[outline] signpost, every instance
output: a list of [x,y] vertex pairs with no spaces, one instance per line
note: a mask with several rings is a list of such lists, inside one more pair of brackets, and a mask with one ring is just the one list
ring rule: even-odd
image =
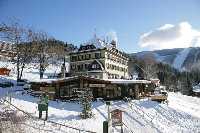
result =
[[110,105],[111,105],[110,101],[106,101],[106,104],[108,108],[107,112],[108,110],[108,117],[106,122],[105,120],[103,124],[104,128],[103,126],[104,131],[103,129],[104,132],[102,133],[112,133],[112,123],[110,111]]
[[122,112],[124,111],[117,109],[116,109],[112,111],[110,111],[110,105],[111,105],[110,101],[106,101],[106,104],[108,108],[108,116],[107,121],[104,121],[103,124],[103,133],[112,133],[112,127],[119,126],[121,126],[121,133],[123,133],[123,127],[122,116]]
[[45,120],[47,120],[48,116],[48,97],[45,93],[41,98],[40,102],[38,103],[39,117],[40,118],[42,118],[42,111],[46,111],[46,115]]
[[123,127],[122,116],[122,112],[124,112],[118,109],[116,109],[111,112],[112,124],[113,128],[115,126],[121,126],[121,133],[123,133]]
[[122,126],[122,111],[118,109],[116,109],[112,111],[111,114],[112,122],[112,126]]

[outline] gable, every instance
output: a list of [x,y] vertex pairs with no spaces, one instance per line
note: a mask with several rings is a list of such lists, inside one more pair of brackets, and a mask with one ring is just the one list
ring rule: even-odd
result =
[[103,71],[104,69],[104,67],[100,61],[96,60],[94,60],[91,64],[88,70],[90,71],[99,70]]

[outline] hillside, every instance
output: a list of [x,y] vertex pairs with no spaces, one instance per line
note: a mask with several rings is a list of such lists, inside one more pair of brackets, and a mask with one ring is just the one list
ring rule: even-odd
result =
[[164,63],[169,64],[175,68],[181,70],[190,70],[198,65],[200,60],[200,48],[198,47],[193,47],[183,49],[185,48],[168,49],[152,51],[147,51],[131,54],[134,55],[138,58],[144,58],[148,56],[150,56],[156,60],[156,61]]
[[[39,76],[40,78],[39,71],[39,64],[37,63],[31,63],[27,65],[26,65],[23,72],[22,79],[26,79],[30,81],[32,81],[40,79]],[[49,64],[48,68],[47,66],[45,73],[44,71],[44,78],[47,78],[51,76],[52,77],[60,73],[61,71],[61,65],[63,64],[58,62],[57,64]],[[15,64],[11,62],[0,61],[0,68],[4,68],[3,67],[7,68],[11,70],[10,75],[9,79],[10,78],[16,80],[17,74],[16,68],[16,64]],[[66,63],[66,70],[69,71],[69,63]]]

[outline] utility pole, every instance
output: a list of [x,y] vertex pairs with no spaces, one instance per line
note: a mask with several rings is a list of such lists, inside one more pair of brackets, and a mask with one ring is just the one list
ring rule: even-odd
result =
[[110,101],[106,101],[107,108],[108,118],[107,116],[107,121],[104,121],[103,124],[103,133],[112,133],[112,123],[110,109],[110,105],[111,105]]
[[64,58],[63,69],[63,78],[67,77],[66,76],[66,63],[65,56],[64,54]]

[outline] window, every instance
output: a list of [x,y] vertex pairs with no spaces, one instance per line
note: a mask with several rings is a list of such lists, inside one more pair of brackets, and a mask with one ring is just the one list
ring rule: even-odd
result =
[[102,88],[98,88],[98,96],[101,97],[103,96],[103,89]]
[[112,69],[114,69],[114,65],[112,65]]
[[77,65],[77,67],[79,71],[82,70],[83,70],[83,64],[79,65]]
[[110,65],[110,69],[112,69],[112,65],[110,63],[109,67]]
[[95,57],[96,59],[100,59],[101,57],[101,53],[95,53]]
[[89,66],[89,64],[85,64],[85,69],[88,70]]
[[117,70],[119,71],[119,66],[117,66]]
[[82,60],[82,56],[80,54],[78,57],[79,62],[80,61]]
[[110,54],[109,55],[108,53],[107,58],[110,59]]
[[60,89],[60,96],[63,97],[67,97],[71,95],[72,95],[72,90],[68,87],[70,86],[61,86]]
[[72,56],[71,59],[72,62],[77,60],[77,56]]
[[91,54],[87,54],[86,57],[87,60],[91,59]]
[[86,54],[86,58],[84,59],[89,60],[90,58],[90,54]]
[[85,60],[85,56],[83,55],[81,55],[81,57],[84,61]]
[[110,67],[110,65],[109,64],[106,65],[107,67],[108,70]]
[[74,70],[76,69],[76,65],[72,64],[74,65],[71,65],[71,69]]
[[98,64],[93,64],[92,67],[94,69],[100,68]]
[[81,64],[81,70],[85,69],[84,68],[84,64]]
[[78,70],[80,70],[80,65],[77,65]]
[[100,78],[100,76],[99,75],[95,75],[95,78]]
[[118,57],[117,59],[117,63],[119,63],[120,62]]

